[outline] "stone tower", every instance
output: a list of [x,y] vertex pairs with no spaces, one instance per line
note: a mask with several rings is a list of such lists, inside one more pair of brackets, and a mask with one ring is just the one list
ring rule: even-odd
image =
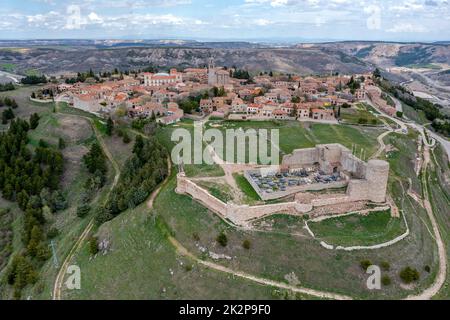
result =
[[366,173],[366,178],[368,185],[368,195],[370,201],[378,203],[382,203],[386,201],[387,187],[390,167],[388,162],[380,160],[370,160],[368,163]]

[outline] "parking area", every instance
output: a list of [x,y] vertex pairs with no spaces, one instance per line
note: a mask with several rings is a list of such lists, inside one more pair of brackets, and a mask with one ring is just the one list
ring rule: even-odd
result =
[[261,170],[253,170],[246,172],[245,176],[253,187],[263,199],[269,197],[273,199],[295,193],[310,190],[321,190],[329,188],[335,188],[342,187],[347,181],[347,177],[339,172],[329,175],[316,167],[311,167],[282,172],[269,172],[267,173]]

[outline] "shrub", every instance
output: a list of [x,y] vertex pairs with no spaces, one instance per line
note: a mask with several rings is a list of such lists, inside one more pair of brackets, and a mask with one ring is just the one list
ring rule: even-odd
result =
[[113,219],[113,217],[109,210],[103,206],[100,206],[96,209],[95,216],[96,223],[100,225]]
[[129,144],[131,142],[131,138],[129,136],[125,131],[123,134],[123,141],[125,144]]
[[77,212],[76,213],[79,218],[83,218],[87,216],[91,210],[91,207],[87,204],[83,204],[77,208]]
[[384,286],[389,286],[391,283],[391,278],[388,276],[386,275],[382,277],[381,281]]
[[249,250],[251,248],[251,244],[250,240],[246,239],[248,240],[244,240],[243,245],[242,245],[244,249]]
[[384,271],[389,271],[390,269],[390,264],[388,262],[384,261],[382,263],[381,261],[381,266]]
[[218,237],[217,236],[216,240],[222,247],[226,247],[228,243],[228,240],[226,234],[222,232],[223,233],[220,233]]
[[62,150],[66,148],[66,144],[64,139],[60,137],[58,142],[58,146],[60,150]]
[[432,272],[431,271],[431,267],[428,265],[427,264],[424,268],[424,270],[428,273]]
[[358,120],[358,124],[367,124],[368,123],[368,119],[366,118],[359,118]]
[[191,264],[186,264],[185,267],[185,271],[188,272],[192,271],[193,267]]
[[59,234],[59,230],[56,228],[51,228],[47,233],[47,237],[48,239],[52,239],[56,238]]
[[196,241],[200,241],[200,235],[199,237],[198,233],[194,232],[196,233],[193,233],[193,239]]
[[420,276],[420,274],[417,270],[410,267],[407,267],[400,271],[400,277],[403,281],[404,283],[409,284],[418,280],[419,280]]
[[360,263],[361,268],[365,271],[367,271],[367,270],[372,264],[373,263],[369,260],[362,260]]
[[89,241],[89,251],[91,255],[95,255],[99,252],[98,245],[98,239],[95,237],[91,237]]

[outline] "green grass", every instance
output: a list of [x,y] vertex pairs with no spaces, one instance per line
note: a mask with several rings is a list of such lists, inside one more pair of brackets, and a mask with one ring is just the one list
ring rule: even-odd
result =
[[410,178],[412,183],[413,190],[420,194],[422,193],[421,183],[415,172],[415,163],[418,151],[416,143],[418,135],[415,132],[411,131],[408,135],[397,134],[395,133],[388,135],[384,140],[386,145],[391,144],[396,150],[389,152],[386,159],[390,164],[391,168],[390,173],[390,182],[395,178],[400,179],[405,179]]
[[[224,254],[234,258],[230,261],[220,259],[219,263],[231,268],[278,281],[285,281],[285,275],[294,272],[304,286],[348,294],[362,298],[388,298],[403,297],[410,293],[401,288],[397,274],[401,268],[410,265],[419,268],[429,264],[434,271],[437,265],[433,259],[435,253],[433,241],[421,219],[426,218],[426,213],[403,194],[400,187],[396,189],[400,193],[394,193],[394,198],[398,199],[406,213],[413,235],[391,247],[371,251],[337,252],[324,249],[306,234],[296,236],[287,233],[301,233],[300,227],[289,230],[289,220],[277,222],[279,229],[269,230],[262,232],[247,232],[231,227],[217,216],[189,197],[173,193],[176,183],[173,177],[155,201],[155,213],[163,217],[172,233],[188,250],[203,259],[211,259],[200,251],[199,246],[220,254]],[[389,261],[392,267],[391,276],[393,280],[392,286],[380,292],[368,291],[365,286],[366,276],[359,266],[359,261],[366,259],[376,262]],[[215,239],[224,230],[228,239],[228,247],[222,248],[217,246]],[[433,279],[431,274],[421,279],[416,291],[429,285]],[[253,246],[250,251],[243,249],[242,244],[247,238]],[[195,241],[192,234],[197,234],[201,240]],[[298,221],[292,221],[293,225],[298,225]]]
[[225,184],[221,184],[207,181],[198,181],[197,184],[208,191],[209,193],[223,202],[226,203],[234,199],[233,198],[233,197],[229,186]]
[[367,125],[381,125],[382,123],[371,111],[367,109],[365,104],[360,104],[355,108],[348,108],[350,109],[341,108],[341,118],[344,123],[349,124],[354,124],[358,126],[360,119],[367,119]]
[[[279,130],[280,138],[280,150],[282,154],[291,154],[295,149],[310,148],[320,144],[339,143],[351,149],[354,143],[359,150],[362,148],[366,150],[367,154],[372,154],[378,149],[378,144],[376,139],[384,130],[376,128],[359,128],[351,126],[322,124],[316,123],[303,123],[295,121],[264,121],[260,122],[256,121],[241,121],[235,122],[227,121],[223,121],[222,126],[217,128],[223,132],[227,129],[235,129],[242,128],[243,130],[254,129],[275,129]],[[218,121],[214,121],[215,124],[222,124]]]
[[[65,291],[64,298],[71,299],[145,299],[244,299],[250,297],[257,299],[275,299],[274,288],[262,286],[233,276],[205,268],[188,259],[178,256],[165,236],[167,231],[163,221],[150,215],[145,205],[134,210],[126,212],[100,229],[98,234],[110,241],[113,250],[104,255],[100,254],[93,258],[89,256],[87,244],[84,246],[73,262],[80,266],[83,273],[81,290]],[[192,270],[185,269],[187,265],[191,266]]]
[[443,69],[439,66],[431,63],[424,63],[420,64],[412,64],[407,66],[408,68],[417,69],[426,69],[439,70]]
[[405,116],[409,119],[420,124],[425,124],[430,122],[426,117],[424,111],[420,110],[416,110],[414,109],[410,106],[403,103],[402,102],[403,107],[404,115]]
[[324,241],[329,244],[336,246],[369,246],[384,243],[390,241],[406,232],[406,227],[402,218],[393,218],[390,211],[372,213],[367,216],[357,215],[357,214],[348,216],[329,219],[319,222],[311,222],[309,226],[317,238]]
[[15,68],[18,65],[11,63],[2,63],[4,64],[0,64],[0,69],[1,69],[7,72],[13,72]]
[[276,214],[257,221],[253,223],[254,227],[259,230],[264,230],[278,233],[293,234],[302,234],[307,235],[304,228],[304,218],[299,216],[294,216],[283,214]]
[[[448,208],[450,208],[450,165],[446,154],[442,147],[440,146],[433,150],[432,157],[434,168],[433,166],[428,178],[428,189],[430,194],[433,211],[439,226],[442,239],[444,240],[446,247],[447,257],[450,257],[450,216],[448,213]],[[450,266],[448,266],[446,282],[441,290],[435,299],[447,300],[450,299]]]
[[233,174],[234,177],[238,186],[244,194],[245,198],[244,202],[247,204],[253,204],[261,201],[261,199],[257,193],[251,185],[243,175],[237,174]]

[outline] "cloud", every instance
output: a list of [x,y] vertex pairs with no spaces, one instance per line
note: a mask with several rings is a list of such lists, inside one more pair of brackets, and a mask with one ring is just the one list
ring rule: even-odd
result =
[[392,33],[424,33],[428,31],[429,30],[425,27],[421,25],[414,25],[411,23],[406,22],[402,22],[395,25],[391,28],[390,28],[385,31]]

